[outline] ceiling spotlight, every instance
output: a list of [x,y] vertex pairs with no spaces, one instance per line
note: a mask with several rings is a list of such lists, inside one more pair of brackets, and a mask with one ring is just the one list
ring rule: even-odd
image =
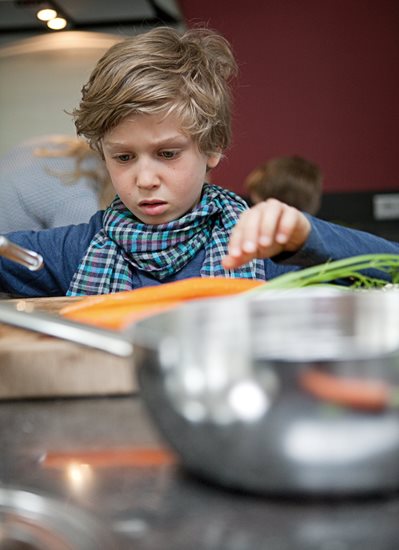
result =
[[48,27],[53,30],[60,30],[66,27],[67,23],[66,19],[65,19],[61,17],[55,17],[55,18],[48,21],[47,24]]
[[40,9],[36,14],[36,15],[39,20],[47,22],[57,17],[57,12],[53,9],[47,8],[43,8],[45,9]]

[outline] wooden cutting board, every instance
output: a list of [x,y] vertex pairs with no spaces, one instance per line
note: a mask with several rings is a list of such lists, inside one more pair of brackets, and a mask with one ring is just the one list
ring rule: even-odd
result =
[[[89,396],[94,395],[119,395],[135,393],[137,385],[132,358],[123,358],[39,333],[0,324],[0,399]],[[56,315],[62,307],[81,298],[62,298],[23,299],[23,302],[36,311],[42,311]],[[8,303],[15,303],[19,300],[7,300]]]

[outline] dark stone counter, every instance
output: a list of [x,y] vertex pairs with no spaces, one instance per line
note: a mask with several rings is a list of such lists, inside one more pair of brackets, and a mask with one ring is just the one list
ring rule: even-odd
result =
[[[117,549],[154,550],[395,550],[399,547],[399,495],[394,493],[373,498],[350,500],[287,499],[250,496],[231,492],[208,485],[185,474],[177,463],[160,460],[141,463],[127,457],[131,451],[156,449],[163,446],[148,419],[138,397],[118,398],[104,398],[2,402],[0,406],[0,444],[1,450],[0,483],[2,488],[20,489],[53,498],[87,512],[111,534]],[[51,463],[50,457],[59,457],[58,463]]]

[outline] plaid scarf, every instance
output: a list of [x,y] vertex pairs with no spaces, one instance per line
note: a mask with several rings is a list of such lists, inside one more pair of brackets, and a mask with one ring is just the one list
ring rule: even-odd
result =
[[146,272],[161,281],[182,269],[197,253],[201,248],[205,246],[205,259],[200,272],[201,277],[221,276],[235,278],[265,279],[263,261],[255,260],[233,271],[224,269],[220,261],[226,252],[230,231],[235,225],[241,212],[247,209],[246,203],[234,193],[215,185],[204,184],[202,198],[196,207],[181,218],[167,223],[156,225],[143,224],[126,208],[118,196],[104,212],[103,227],[94,237],[72,280],[67,295],[103,294],[133,289],[130,267]]

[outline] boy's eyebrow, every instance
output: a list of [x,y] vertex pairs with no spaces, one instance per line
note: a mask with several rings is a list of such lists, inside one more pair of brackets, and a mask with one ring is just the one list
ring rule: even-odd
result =
[[[165,145],[170,145],[172,142],[178,144],[180,143],[183,144],[187,143],[188,139],[185,135],[179,133],[159,140],[156,140],[150,144],[155,147],[161,147]],[[131,144],[123,142],[111,141],[104,139],[102,144],[108,147],[123,148],[130,148]]]

